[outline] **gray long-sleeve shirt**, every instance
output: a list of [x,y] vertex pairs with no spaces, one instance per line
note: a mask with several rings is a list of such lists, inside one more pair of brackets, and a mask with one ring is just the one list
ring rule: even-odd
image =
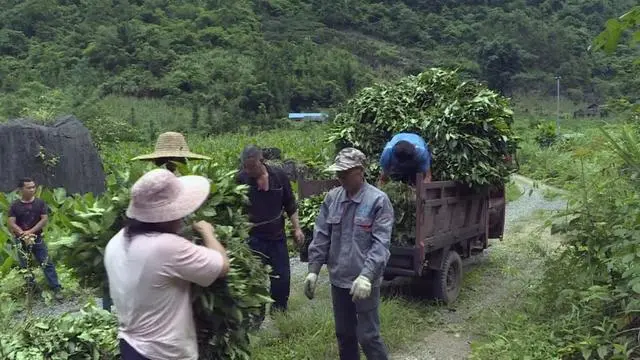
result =
[[371,282],[373,286],[380,286],[383,273],[390,255],[389,249],[394,219],[394,213],[390,200],[386,194],[372,185],[365,183],[360,190],[352,199],[348,198],[346,191],[343,187],[334,188],[326,195],[315,223],[314,236],[309,248],[309,271],[315,273],[319,272],[323,264],[327,264],[331,284],[340,288],[350,288],[354,280],[360,275],[367,277]]

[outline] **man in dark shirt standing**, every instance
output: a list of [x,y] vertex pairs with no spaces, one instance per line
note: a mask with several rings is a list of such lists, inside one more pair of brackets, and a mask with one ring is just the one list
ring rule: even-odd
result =
[[[22,250],[19,254],[20,268],[26,268],[27,264],[23,252],[29,257],[32,253],[43,269],[46,280],[53,291],[57,300],[62,300],[61,288],[54,264],[49,258],[48,253],[48,249],[43,239],[42,231],[48,221],[48,206],[43,200],[36,197],[36,184],[31,178],[24,178],[19,181],[18,187],[21,192],[21,199],[14,201],[11,206],[9,211],[8,220],[9,228],[17,238],[16,243]],[[32,275],[29,275],[28,280],[30,287],[35,287],[35,281]]]
[[[299,225],[296,200],[292,190],[290,181],[282,169],[265,165],[261,149],[255,146],[251,145],[244,148],[241,156],[242,168],[238,176],[238,182],[249,185],[249,196],[250,204],[248,209],[249,219],[252,224],[250,232],[249,246],[261,255],[263,262],[272,267],[271,290],[271,296],[274,301],[271,310],[286,311],[290,292],[290,265],[285,230],[285,223],[283,212],[287,214],[292,223],[295,241],[300,245],[304,240],[304,235]],[[264,311],[260,322],[264,318]]]

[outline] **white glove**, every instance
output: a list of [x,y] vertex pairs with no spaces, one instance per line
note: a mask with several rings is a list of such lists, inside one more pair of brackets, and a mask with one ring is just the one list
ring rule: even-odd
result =
[[306,277],[304,281],[304,292],[305,296],[309,299],[313,299],[318,275],[314,273],[309,273]]
[[353,283],[350,291],[350,295],[352,295],[352,300],[354,301],[366,298],[370,296],[371,292],[371,283],[369,279],[364,276],[360,275]]

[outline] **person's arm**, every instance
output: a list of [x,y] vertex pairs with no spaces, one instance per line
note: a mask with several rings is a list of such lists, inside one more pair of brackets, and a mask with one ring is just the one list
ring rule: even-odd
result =
[[216,245],[215,239],[204,237],[206,246],[199,246],[183,238],[177,239],[171,239],[171,243],[167,247],[167,260],[162,267],[162,275],[172,278],[179,278],[187,281],[192,282],[204,287],[210,286],[214,281],[226,274],[225,269],[228,271],[228,262],[225,252],[213,249]]
[[382,171],[378,179],[378,187],[380,187],[385,184],[387,183],[388,179],[388,175],[383,172]]
[[15,208],[15,204],[11,204],[8,215],[8,224],[9,228],[15,236],[21,236],[24,232],[24,230],[17,225],[16,222],[17,213]]
[[223,262],[221,271],[219,276],[224,277],[228,273],[230,266],[230,262],[226,250],[218,240],[215,233],[211,234],[204,233],[206,234],[201,234],[203,241],[204,245],[208,248],[219,252],[222,257]]
[[388,174],[389,170],[390,162],[391,162],[392,148],[390,147],[385,147],[381,155],[380,160],[381,173],[384,174]]
[[311,273],[318,274],[323,266],[327,261],[330,245],[331,233],[330,228],[326,220],[328,215],[330,201],[330,193],[328,193],[325,198],[320,208],[319,214],[315,222],[313,239],[309,245],[308,254],[308,271]]
[[372,282],[381,277],[391,254],[389,250],[394,220],[394,211],[388,196],[385,196],[379,200],[376,212],[373,220],[372,229],[372,244],[368,252],[362,269],[360,275],[365,277]]
[[21,236],[24,232],[16,223],[16,218],[10,216],[8,219],[8,224],[9,228],[15,236]]
[[291,183],[286,175],[283,172],[279,174],[280,179],[283,185],[283,207],[292,224],[294,231],[301,231],[298,215],[298,209],[296,199],[292,189]]
[[430,183],[432,179],[431,171],[430,167],[426,172],[423,172],[423,177],[424,175],[423,182],[424,183]]
[[378,179],[378,187],[385,184],[388,180],[388,174],[391,158],[392,148],[385,147],[381,155],[380,160],[380,164],[381,170],[380,175]]
[[427,183],[431,182],[431,157],[428,148],[424,147],[426,148],[421,149],[420,154],[419,152],[420,169],[424,177],[423,183]]

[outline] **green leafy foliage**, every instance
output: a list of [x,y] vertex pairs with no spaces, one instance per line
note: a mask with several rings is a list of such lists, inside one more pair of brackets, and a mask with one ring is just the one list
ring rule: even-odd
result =
[[117,337],[117,321],[114,315],[88,304],[79,314],[66,314],[58,317],[43,319],[30,319],[14,328],[12,332],[0,334],[0,355],[1,359],[14,360],[30,359],[37,360],[61,359],[78,360],[85,359],[106,360],[119,359],[119,351]]
[[536,134],[535,139],[540,147],[548,147],[556,142],[557,138],[557,133],[555,124],[552,122],[544,122],[536,125]]
[[316,219],[319,214],[320,208],[323,202],[326,195],[326,191],[325,193],[319,194],[303,199],[299,203],[298,214],[301,227],[304,233],[312,236]]
[[389,181],[379,188],[387,194],[392,204],[394,210],[395,220],[391,242],[393,246],[412,247],[415,245],[416,233],[416,198],[417,194],[415,188],[402,182],[394,181]]
[[636,6],[618,18],[607,20],[605,30],[598,35],[595,39],[593,49],[597,51],[601,49],[610,54],[613,53],[620,43],[626,31],[631,31],[628,42],[631,47],[640,43],[640,6]]
[[137,178],[142,175],[142,168],[127,170],[113,174],[107,181],[107,191],[103,195],[95,197],[91,192],[82,196],[75,195],[64,213],[66,217],[61,224],[68,227],[70,234],[59,242],[62,262],[74,270],[81,282],[87,286],[102,288],[106,285],[106,271],[103,264],[104,250],[108,242],[122,227],[124,223],[124,213],[129,201],[129,188]]
[[349,101],[344,110],[336,116],[329,138],[338,148],[353,146],[360,149],[372,160],[369,166],[371,176],[375,176],[379,171],[377,162],[372,159],[378,159],[386,143],[398,132],[414,132],[420,134],[429,144],[433,156],[432,171],[435,180],[455,180],[473,185],[502,184],[511,172],[505,157],[515,152],[518,139],[511,129],[512,113],[505,99],[476,82],[461,80],[456,72],[433,68],[416,76],[407,77],[392,85],[377,85],[362,90],[357,97]]

